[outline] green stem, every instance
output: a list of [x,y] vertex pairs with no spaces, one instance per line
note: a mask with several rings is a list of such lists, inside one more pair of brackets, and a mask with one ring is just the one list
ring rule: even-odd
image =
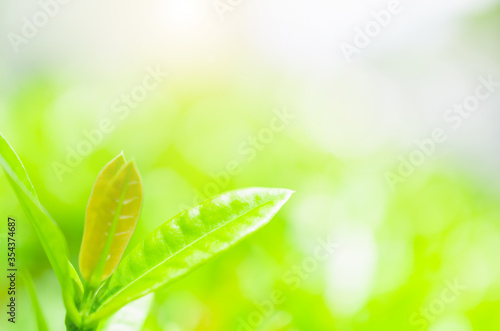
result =
[[81,318],[81,326],[84,327],[86,326],[86,322],[90,314],[95,296],[98,288],[88,285],[85,288],[84,294],[80,308]]
[[75,325],[72,321],[72,320],[67,317],[66,320],[66,330],[69,331],[96,331],[98,328],[98,326],[90,327],[83,327]]

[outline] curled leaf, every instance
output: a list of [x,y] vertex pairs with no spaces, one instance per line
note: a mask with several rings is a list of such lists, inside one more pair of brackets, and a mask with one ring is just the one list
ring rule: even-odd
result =
[[124,157],[121,153],[103,168],[97,178],[91,193],[87,208],[84,235],[79,258],[80,270],[84,279],[93,284],[98,283],[110,276],[120,261],[134,231],[140,214],[143,194],[141,179],[134,162],[127,163]]

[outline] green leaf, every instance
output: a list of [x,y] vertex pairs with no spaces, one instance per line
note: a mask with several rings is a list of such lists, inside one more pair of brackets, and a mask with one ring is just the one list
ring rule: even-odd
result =
[[97,294],[96,298],[94,319],[98,319],[108,316],[127,303],[147,294],[185,275],[223,251],[229,248],[270,221],[273,217],[290,197],[293,192],[288,190],[277,189],[253,188],[230,192],[214,197],[194,207],[183,212],[166,222],[150,234],[124,258],[110,278],[106,281]]
[[80,270],[84,278],[93,286],[105,279],[113,272],[120,261],[134,231],[140,214],[143,194],[141,179],[134,162],[126,163],[124,156],[120,154],[103,168],[97,178],[91,193],[87,209],[85,227],[79,261]]
[[138,331],[142,329],[147,317],[154,298],[152,293],[146,296],[130,303],[121,309],[105,322],[99,331]]
[[61,285],[64,304],[71,319],[76,320],[79,318],[76,306],[82,295],[82,284],[75,270],[69,261],[67,244],[63,234],[57,225],[46,210],[41,205],[37,197],[28,175],[22,163],[10,145],[0,132],[0,165],[4,168],[7,179],[18,199],[30,223],[34,229]]
[[27,272],[21,270],[20,274],[23,280],[31,298],[32,305],[34,310],[38,329],[38,331],[49,331],[48,327],[40,307],[31,275]]

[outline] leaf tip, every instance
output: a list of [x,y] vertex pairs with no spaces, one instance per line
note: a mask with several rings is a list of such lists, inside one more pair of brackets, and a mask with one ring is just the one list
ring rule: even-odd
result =
[[284,204],[289,200],[296,191],[288,189],[279,189],[281,192],[283,203]]
[[138,173],[139,173],[139,172],[136,160],[133,157],[127,164],[128,168],[129,167]]
[[126,161],[126,159],[124,155],[124,151],[122,150],[117,156],[115,159],[122,159],[125,163]]
[[289,200],[290,198],[296,191],[294,190],[280,188],[276,189],[272,189],[277,193],[275,194],[284,198],[282,199],[286,201]]

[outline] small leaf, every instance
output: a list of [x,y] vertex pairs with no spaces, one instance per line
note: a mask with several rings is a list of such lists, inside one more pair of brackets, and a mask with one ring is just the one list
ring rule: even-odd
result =
[[127,303],[147,294],[185,275],[223,251],[229,248],[270,221],[270,220],[290,197],[293,192],[288,190],[275,189],[254,188],[229,192],[212,198],[194,207],[183,212],[166,222],[148,236],[144,241],[133,249],[122,261],[114,273],[104,284],[97,293],[94,318],[98,319],[108,316]]
[[106,279],[114,270],[120,261],[123,254],[135,229],[139,216],[142,204],[142,182],[134,162],[126,163],[125,158],[121,154],[106,165],[98,176],[91,193],[87,209],[84,234],[79,259],[80,270],[85,280],[93,284]]
[[32,184],[24,167],[17,155],[0,132],[0,165],[4,168],[7,179],[18,199],[29,221],[36,233],[61,285],[64,303],[68,313],[71,319],[76,320],[79,318],[76,306],[81,298],[83,290],[81,282],[69,259],[67,243],[63,234],[60,229],[45,209],[39,202]]
[[45,318],[41,310],[34,285],[31,276],[28,272],[22,271],[21,270],[20,274],[23,280],[31,298],[32,306],[34,310],[38,329],[38,331],[47,331],[49,330],[46,323]]
[[153,294],[150,294],[125,306],[107,320],[99,330],[100,331],[137,331],[142,329],[147,317],[154,298]]

